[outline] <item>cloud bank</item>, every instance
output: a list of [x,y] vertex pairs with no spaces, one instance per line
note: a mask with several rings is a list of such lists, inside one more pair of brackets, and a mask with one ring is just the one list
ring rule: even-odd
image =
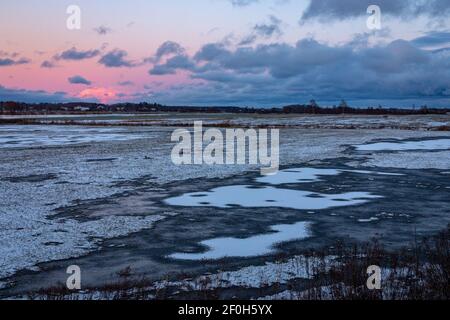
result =
[[231,49],[220,43],[206,44],[192,56],[184,54],[174,56],[162,64],[158,64],[149,71],[151,75],[160,75],[175,74],[178,70],[188,71],[193,82],[188,84],[174,86],[163,92],[154,95],[166,101],[206,102],[239,104],[243,103],[273,105],[289,103],[304,102],[312,98],[325,101],[345,99],[356,101],[364,100],[395,101],[409,101],[414,99],[433,100],[437,103],[450,101],[450,51],[441,50],[437,51],[425,50],[417,43],[438,42],[444,36],[431,34],[429,39],[419,38],[412,41],[397,40],[387,44],[373,47],[357,45],[350,43],[334,46],[319,42],[311,38],[298,41],[295,45],[284,43],[269,44]]
[[367,15],[366,11],[369,6],[375,4],[381,8],[382,13],[402,18],[415,17],[422,15],[437,17],[447,16],[450,12],[450,1],[446,0],[379,0],[375,1],[371,0],[312,0],[301,18],[302,22],[312,19],[319,19],[323,22],[343,19],[353,18]]

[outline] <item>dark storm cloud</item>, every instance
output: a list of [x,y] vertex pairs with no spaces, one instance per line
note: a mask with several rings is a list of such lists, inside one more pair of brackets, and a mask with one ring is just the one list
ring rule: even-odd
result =
[[76,75],[75,76],[68,78],[69,83],[73,84],[77,84],[90,85],[93,83],[82,76]]
[[89,59],[97,56],[101,53],[100,52],[99,50],[88,50],[84,51],[78,50],[74,47],[72,47],[72,48],[65,51],[60,54],[55,55],[53,59],[60,60],[80,60]]
[[379,0],[375,1],[371,0],[313,0],[309,5],[301,18],[301,22],[311,19],[318,18],[323,21],[330,20],[351,18],[368,15],[366,11],[369,6],[374,4],[380,6],[382,13],[404,18],[407,17],[412,17],[420,15],[441,16],[447,16],[450,12],[450,0],[402,0],[398,1],[388,0]]
[[281,104],[307,101],[311,98],[333,100],[345,99],[352,100],[375,100],[442,99],[450,101],[450,51],[436,52],[424,50],[410,42],[399,40],[387,44],[373,47],[365,46],[356,47],[350,44],[335,46],[320,43],[313,39],[305,39],[293,45],[282,43],[258,46],[254,48],[245,47],[232,50],[221,44],[206,44],[192,57],[184,55],[157,66],[149,72],[153,74],[172,74],[179,70],[189,71],[193,79],[202,80],[201,84],[192,84],[173,87],[169,90],[156,94],[160,99],[184,100],[194,102],[217,102],[242,104],[248,102],[270,104]]
[[283,43],[257,46],[256,48],[245,47],[236,49],[235,51],[227,50],[223,46],[215,44],[206,45],[194,56],[195,60],[201,62],[207,62],[199,70],[227,70],[239,73],[264,73],[267,71],[275,78],[285,78],[297,75],[305,71],[306,69],[321,65],[325,66],[329,64],[337,64],[351,54],[351,49],[344,47],[330,47],[319,43],[311,39],[307,39],[298,42],[295,46],[288,45]]
[[102,56],[100,60],[98,62],[103,65],[110,68],[131,67],[133,67],[137,65],[137,64],[132,61],[126,59],[128,55],[127,51],[116,49],[109,52]]

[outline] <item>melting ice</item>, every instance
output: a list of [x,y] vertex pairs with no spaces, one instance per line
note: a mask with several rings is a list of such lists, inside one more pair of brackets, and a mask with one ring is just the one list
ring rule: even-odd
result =
[[316,210],[361,204],[368,202],[371,199],[382,198],[367,192],[352,192],[337,194],[323,194],[300,190],[282,189],[271,187],[257,187],[245,185],[239,185],[235,186],[228,186],[216,188],[206,192],[201,192],[189,193],[176,197],[170,198],[165,200],[166,204],[174,206],[208,207],[229,208],[235,206],[239,206],[248,208],[261,207],[274,207],[295,209],[302,210]]
[[398,142],[383,142],[361,145],[355,145],[356,149],[360,151],[396,151],[419,150],[445,150],[450,149],[450,139],[435,139],[433,140],[414,141]]
[[242,239],[236,238],[217,238],[200,242],[202,246],[208,246],[209,250],[203,253],[176,253],[169,256],[170,258],[184,260],[210,260],[228,257],[250,257],[259,256],[271,253],[276,250],[275,245],[281,243],[296,240],[300,240],[309,237],[309,233],[308,229],[310,222],[299,222],[291,225],[277,225],[271,227],[272,233],[264,234]]

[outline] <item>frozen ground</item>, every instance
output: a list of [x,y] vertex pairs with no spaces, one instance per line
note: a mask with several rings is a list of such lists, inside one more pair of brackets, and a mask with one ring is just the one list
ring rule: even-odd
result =
[[75,126],[50,126],[36,125],[34,126],[0,126],[0,148],[33,148],[51,146],[60,146],[76,144],[96,143],[110,141],[125,141],[135,139],[142,137],[141,135],[126,134],[128,130],[119,128],[90,128]]
[[358,151],[403,151],[426,150],[436,151],[441,150],[450,150],[450,139],[430,139],[432,140],[408,141],[404,142],[400,141],[396,142],[386,142],[372,143],[363,145],[359,145],[355,146]]
[[[65,279],[65,268],[72,264],[80,264],[84,271],[84,281],[88,284],[103,283],[113,278],[116,272],[131,264],[135,271],[162,277],[167,273],[188,272],[199,273],[223,267],[222,262],[202,263],[167,260],[167,256],[174,253],[200,255],[206,251],[199,243],[214,239],[252,239],[273,234],[272,226],[311,222],[311,232],[306,238],[276,246],[278,252],[289,254],[301,253],[302,249],[328,245],[336,238],[349,236],[359,241],[384,232],[389,244],[407,242],[411,225],[419,225],[418,233],[428,234],[437,231],[448,222],[448,172],[450,168],[450,150],[358,150],[353,146],[378,143],[391,143],[450,138],[450,133],[418,130],[338,130],[285,128],[281,130],[281,163],[289,172],[284,171],[278,176],[266,181],[258,176],[259,168],[255,166],[174,166],[170,159],[172,145],[170,138],[173,128],[149,127],[121,127],[117,128],[75,127],[0,126],[0,276],[13,292],[54,284]],[[165,200],[197,193],[207,194],[224,187],[241,195],[242,189],[234,190],[234,186],[254,185],[258,181],[266,185],[261,189],[247,189],[259,193],[265,190],[280,189],[298,195],[303,192],[313,195],[312,201],[327,200],[339,203],[336,207],[298,207],[305,202],[297,201],[298,205],[276,206],[271,200],[286,201],[293,198],[270,192],[270,197],[261,197],[268,206],[245,204],[236,197],[217,206],[205,204],[199,207],[173,206]],[[261,265],[261,258],[254,257],[250,259],[232,259],[225,267],[234,270]],[[362,201],[354,206],[344,200]],[[369,195],[377,195],[382,200],[370,199]],[[269,255],[275,241],[269,241]],[[341,198],[360,192],[349,199]],[[322,170],[320,174],[308,170]]]
[[265,126],[276,125],[281,127],[302,128],[312,129],[316,128],[331,129],[335,128],[346,129],[396,129],[419,130],[434,130],[450,126],[450,115],[415,115],[399,116],[391,115],[381,116],[359,115],[324,115],[266,114],[240,114],[237,118],[235,114],[216,113],[157,113],[153,114],[134,114],[86,115],[52,115],[46,116],[38,115],[25,117],[21,116],[0,116],[0,120],[5,119],[20,119],[24,118],[35,123],[51,124],[63,124],[67,123],[87,125],[91,124],[104,125],[157,126],[191,126],[194,121],[202,120],[205,125],[225,124],[232,126]]

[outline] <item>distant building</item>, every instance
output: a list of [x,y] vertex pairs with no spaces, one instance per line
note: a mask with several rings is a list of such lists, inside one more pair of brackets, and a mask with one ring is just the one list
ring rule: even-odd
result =
[[90,111],[90,108],[89,107],[78,106],[74,107],[75,112],[76,111],[80,111],[83,112]]

